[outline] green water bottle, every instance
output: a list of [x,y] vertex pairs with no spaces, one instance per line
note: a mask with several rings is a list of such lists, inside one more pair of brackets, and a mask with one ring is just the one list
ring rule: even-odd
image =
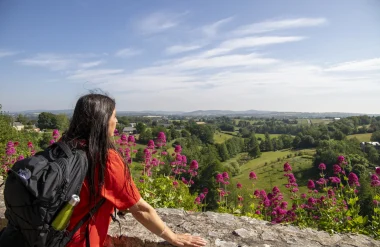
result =
[[70,221],[71,216],[74,210],[74,208],[80,201],[80,200],[79,196],[74,194],[71,198],[70,200],[59,213],[53,221],[52,224],[51,224],[54,229],[60,231],[65,229],[68,225]]

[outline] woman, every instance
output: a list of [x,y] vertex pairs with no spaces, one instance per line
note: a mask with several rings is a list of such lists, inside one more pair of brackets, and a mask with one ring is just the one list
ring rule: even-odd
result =
[[73,147],[86,149],[89,165],[88,173],[80,193],[80,202],[75,208],[68,229],[70,231],[81,218],[102,198],[106,199],[95,215],[75,233],[74,236],[67,246],[72,247],[86,247],[86,230],[88,230],[89,240],[90,246],[103,246],[111,219],[110,215],[112,214],[115,208],[122,210],[128,210],[134,217],[138,221],[150,231],[176,246],[204,246],[206,243],[202,238],[185,234],[175,234],[167,227],[159,217],[154,209],[146,202],[141,197],[131,177],[127,166],[117,151],[113,143],[112,138],[117,123],[115,107],[115,101],[109,97],[101,94],[91,93],[80,98],[77,103],[74,112],[68,131],[63,135],[62,140]]

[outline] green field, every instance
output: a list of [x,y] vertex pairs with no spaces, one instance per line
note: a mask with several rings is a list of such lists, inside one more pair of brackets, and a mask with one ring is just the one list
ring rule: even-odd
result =
[[357,134],[346,136],[349,138],[355,138],[355,137],[361,142],[369,142],[371,137],[372,133],[366,133],[362,134]]
[[[261,189],[270,190],[277,185],[284,194],[285,198],[287,198],[289,194],[284,186],[287,182],[287,178],[284,177],[283,166],[284,162],[289,162],[293,169],[293,172],[296,178],[301,193],[307,192],[307,182],[309,178],[318,179],[318,172],[312,166],[314,150],[309,149],[307,150],[301,150],[306,154],[302,156],[294,156],[296,152],[288,150],[273,152],[264,152],[260,158],[252,160],[241,166],[241,174],[232,178],[232,184],[235,185],[238,181],[244,186],[242,187],[252,189],[252,182],[254,182],[254,189]],[[254,171],[259,179],[253,181],[248,179],[250,171]],[[287,157],[290,153],[293,157],[287,158]],[[282,159],[277,162],[277,158]],[[266,161],[268,165],[264,165]]]
[[222,143],[229,139],[230,139],[234,136],[221,132],[215,132],[214,135],[214,142],[217,143]]
[[303,126],[303,124],[307,125],[308,124],[308,120],[304,118],[300,118],[302,119],[297,119],[298,123],[298,124],[302,124]]
[[310,119],[311,123],[314,124],[327,124],[333,122],[333,120],[331,119]]
[[[260,138],[263,140],[265,140],[265,134],[255,133],[255,135],[257,139]],[[271,139],[277,137],[278,137],[282,134],[269,134]]]

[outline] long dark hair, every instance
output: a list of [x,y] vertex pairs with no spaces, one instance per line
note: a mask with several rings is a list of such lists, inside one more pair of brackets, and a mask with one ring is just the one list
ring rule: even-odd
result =
[[[109,149],[115,149],[112,140],[108,135],[109,121],[112,115],[116,105],[115,100],[106,95],[95,93],[90,93],[81,97],[80,97],[76,104],[71,122],[68,130],[63,135],[62,140],[70,145],[70,146],[78,148],[78,143],[84,143],[84,148],[86,149],[88,160],[88,170],[87,177],[90,189],[90,200],[94,201],[104,183],[104,178],[106,170],[106,164],[108,157],[108,153]],[[97,180],[95,170],[98,165],[98,175]]]

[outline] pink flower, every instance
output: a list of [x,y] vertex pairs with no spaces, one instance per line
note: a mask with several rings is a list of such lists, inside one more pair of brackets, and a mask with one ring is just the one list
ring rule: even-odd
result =
[[315,198],[310,197],[308,200],[308,204],[311,206],[315,205],[317,201]]
[[340,166],[336,164],[333,165],[333,170],[335,175],[340,173],[342,170]]
[[194,161],[191,161],[190,165],[190,169],[194,170],[198,169],[198,162],[196,160],[192,160]]
[[376,200],[373,200],[373,204],[376,206],[379,206],[380,204],[380,202]]
[[173,186],[176,187],[178,186],[178,182],[177,181],[173,181]]
[[119,132],[118,129],[115,128],[114,133],[115,136],[119,136]]
[[296,187],[292,189],[292,192],[295,193],[299,191],[300,190]]
[[352,172],[350,172],[348,176],[348,181],[349,185],[353,185],[360,186],[359,181],[359,180],[356,174]]
[[22,156],[21,154],[19,157],[18,155],[17,161],[23,160],[24,158],[23,154]]
[[320,178],[320,179],[316,181],[317,184],[321,186],[326,184],[326,180],[324,178]]
[[315,185],[313,181],[311,180],[309,180],[307,186],[309,189],[314,189],[315,187]]
[[252,170],[249,174],[249,179],[257,179],[257,176],[256,175]]
[[326,165],[324,163],[320,163],[318,167],[319,169],[323,171],[324,170],[326,170]]
[[199,205],[200,203],[201,205],[201,198],[199,197],[197,197],[194,202],[194,203]]
[[[10,148],[9,146],[6,150],[6,154],[9,156],[11,156],[15,154],[16,153],[16,149],[12,146]],[[12,144],[13,146],[13,143]]]
[[289,163],[287,161],[284,165],[284,172],[292,171],[292,169]]
[[240,202],[244,200],[245,199],[241,196],[238,196],[238,201],[240,201]]
[[276,194],[280,193],[280,189],[276,186],[274,187],[273,187],[272,191],[274,195],[278,195]]
[[342,181],[337,177],[330,177],[329,179],[331,183],[335,183],[338,184]]
[[242,184],[238,182],[236,186],[239,190],[240,189],[242,188]]
[[223,182],[223,178],[222,174],[217,174],[216,177],[216,182],[218,183]]
[[345,159],[345,157],[341,155],[341,156],[338,157],[338,163],[341,164]]
[[157,137],[156,142],[158,147],[161,147],[166,145],[166,137],[164,132],[159,132]]
[[128,138],[127,142],[128,140],[128,143],[135,143],[135,137],[133,135],[129,135]]
[[49,145],[51,145],[55,143],[55,140],[53,139],[49,141]]
[[222,175],[223,179],[228,180],[229,178],[229,176],[227,172],[223,172]]
[[182,148],[180,145],[176,145],[174,150],[176,154],[177,153],[181,153],[182,149]]
[[161,154],[161,155],[166,156],[168,153],[166,151],[162,151]]
[[56,129],[54,129],[52,134],[53,138],[54,139],[58,139],[59,135],[60,135],[58,130]]
[[307,195],[304,193],[302,193],[301,196],[301,198],[305,199]]
[[372,174],[371,176],[371,180],[374,181],[379,180],[378,176],[376,174]]
[[380,175],[380,167],[376,167],[376,170],[375,171],[377,175]]
[[155,145],[153,140],[149,140],[147,146],[149,149],[154,149]]
[[127,135],[123,133],[120,138],[120,140],[122,140],[124,142],[128,140],[127,136],[125,136]]
[[205,197],[205,194],[201,193],[200,194],[199,196],[202,201]]
[[204,188],[203,191],[204,194],[207,195],[209,191],[208,188]]
[[181,160],[184,165],[185,167],[187,162],[187,157],[184,155],[182,155],[182,159]]
[[27,145],[28,147],[29,148],[33,148],[33,146],[32,142],[28,141]]

